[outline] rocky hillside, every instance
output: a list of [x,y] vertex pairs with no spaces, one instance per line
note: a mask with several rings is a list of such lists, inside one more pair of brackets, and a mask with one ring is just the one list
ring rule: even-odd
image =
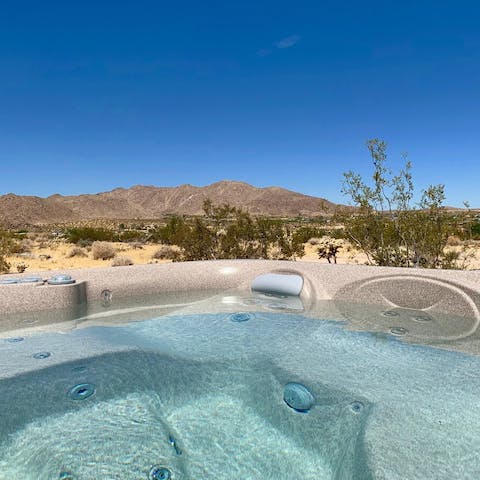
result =
[[241,207],[253,214],[280,216],[315,215],[333,211],[335,204],[324,199],[305,195],[277,187],[258,188],[245,183],[233,181],[222,181],[203,187],[197,187],[190,185],[183,185],[176,187],[136,186],[127,189],[118,188],[108,192],[71,196],[53,195],[46,198],[8,194],[0,196],[0,222],[7,225],[54,223],[102,218],[109,219],[149,219],[161,217],[166,214],[177,214],[196,215],[201,214],[203,201],[208,197],[216,204],[228,203],[234,206]]

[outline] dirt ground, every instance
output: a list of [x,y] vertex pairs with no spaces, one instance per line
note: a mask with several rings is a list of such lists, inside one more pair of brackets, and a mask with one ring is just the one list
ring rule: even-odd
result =
[[[11,264],[10,274],[21,270],[22,266],[26,266],[25,272],[30,273],[53,270],[99,267],[107,267],[112,265],[112,259],[107,260],[93,259],[91,251],[88,247],[82,249],[87,256],[77,256],[69,257],[74,245],[59,241],[54,241],[44,245],[34,245],[30,252],[18,254],[7,257],[7,261]],[[128,257],[135,264],[164,263],[171,260],[160,260],[152,258],[154,254],[161,246],[148,244],[135,247],[126,243],[113,243],[116,253],[116,257]],[[342,247],[337,257],[337,264],[364,264],[368,261],[366,255],[353,248],[348,242],[342,241]],[[472,242],[466,249],[468,260],[468,269],[480,269],[480,242]],[[305,254],[299,261],[316,261],[322,263],[329,263],[324,259],[319,259],[317,253],[317,246],[306,243],[305,248]],[[449,249],[461,251],[463,246],[453,246]]]
[[[53,242],[43,248],[35,247],[28,253],[19,254],[7,257],[7,261],[11,264],[11,273],[17,272],[17,267],[22,264],[27,266],[26,272],[32,273],[41,271],[84,268],[99,267],[107,267],[112,265],[113,259],[105,260],[97,259],[93,259],[92,253],[86,248],[81,249],[86,253],[86,256],[78,256],[68,257],[74,246],[73,244],[61,242]],[[128,257],[135,264],[161,263],[170,261],[152,259],[153,254],[159,249],[160,245],[144,245],[140,248],[134,248],[130,245],[125,243],[112,243],[116,251],[116,257]]]

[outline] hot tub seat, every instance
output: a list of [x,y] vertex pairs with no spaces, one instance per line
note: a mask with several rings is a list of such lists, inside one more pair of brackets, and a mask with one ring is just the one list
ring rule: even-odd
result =
[[[357,411],[351,405],[353,396],[315,384],[308,385],[317,402],[308,414],[297,413],[285,404],[282,396],[285,383],[292,379],[290,375],[266,361],[232,363],[187,361],[156,353],[132,350],[96,356],[77,362],[67,362],[0,381],[1,442],[4,453],[0,461],[0,472],[14,471],[18,478],[43,480],[57,478],[61,471],[70,471],[78,478],[142,478],[152,465],[166,465],[179,478],[271,478],[291,477],[337,479],[371,479],[361,444],[370,406],[364,399]],[[91,385],[96,392],[83,400],[72,398],[72,386]],[[225,472],[225,465],[231,465],[231,472]]]

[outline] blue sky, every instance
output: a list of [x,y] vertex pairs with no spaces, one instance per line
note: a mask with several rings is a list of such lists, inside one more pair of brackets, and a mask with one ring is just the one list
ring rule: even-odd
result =
[[418,188],[433,183],[446,183],[447,204],[461,205],[463,199],[480,208],[480,7],[474,1],[288,1],[104,1],[43,1],[1,0],[0,9],[0,192],[39,195],[97,192],[135,184],[176,185],[186,183],[204,185],[223,179],[242,180],[259,186],[276,185],[345,203],[340,191],[342,172],[352,169],[367,175],[370,167],[365,140],[379,136],[388,142],[392,168],[402,165],[401,152],[409,152]]

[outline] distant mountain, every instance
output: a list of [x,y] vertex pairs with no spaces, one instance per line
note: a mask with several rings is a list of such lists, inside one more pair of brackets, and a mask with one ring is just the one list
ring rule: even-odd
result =
[[56,194],[46,198],[8,194],[0,196],[0,223],[7,225],[58,223],[102,218],[107,219],[147,219],[158,218],[168,214],[198,215],[202,213],[202,204],[205,199],[210,198],[214,204],[228,203],[233,206],[241,207],[256,215],[286,216],[304,215],[309,216],[333,212],[336,205],[324,199],[305,195],[278,187],[258,188],[243,182],[231,181],[221,181],[204,187],[198,187],[190,185],[183,185],[175,187],[136,186],[129,188],[118,188],[108,192],[70,196]]

